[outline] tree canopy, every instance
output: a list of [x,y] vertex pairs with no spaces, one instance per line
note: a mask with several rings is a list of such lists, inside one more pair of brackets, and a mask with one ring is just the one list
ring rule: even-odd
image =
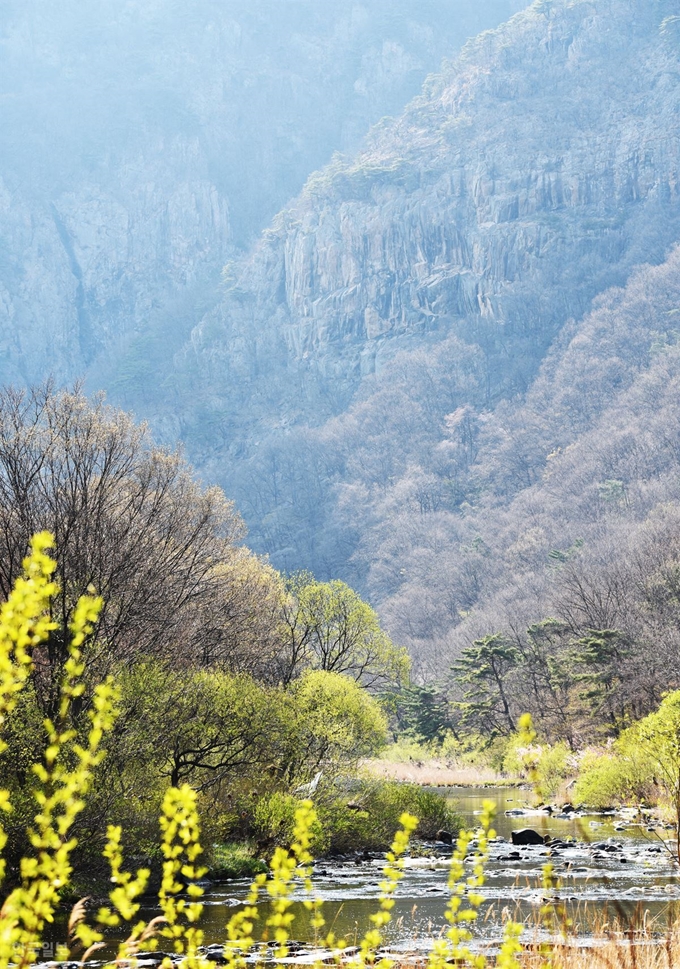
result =
[[290,576],[287,583],[287,596],[282,611],[282,649],[281,654],[282,678],[287,683],[302,669],[313,669],[344,674],[367,686],[401,681],[408,671],[409,661],[407,651],[395,645],[381,628],[377,614],[356,592],[340,580],[322,583],[305,571]]

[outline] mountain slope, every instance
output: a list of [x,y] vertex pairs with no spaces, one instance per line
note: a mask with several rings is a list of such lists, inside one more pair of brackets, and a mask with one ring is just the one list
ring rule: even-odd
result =
[[[270,552],[277,565],[345,575],[385,602],[400,583],[375,579],[378,571],[371,529],[391,530],[390,493],[406,473],[433,475],[439,482],[436,504],[455,516],[493,487],[493,475],[477,476],[478,426],[502,401],[527,392],[549,347],[570,317],[580,318],[600,291],[626,280],[633,266],[644,261],[660,262],[680,233],[679,47],[668,19],[674,4],[660,0],[557,0],[536,3],[501,27],[477,38],[444,73],[434,78],[397,121],[377,126],[359,154],[340,159],[309,180],[300,197],[278,216],[247,261],[228,267],[224,300],[195,330],[179,358],[174,385],[182,420],[165,432],[181,434],[206,476],[219,478],[243,509],[256,547]],[[516,481],[497,485],[511,493],[533,482],[517,461]],[[452,614],[415,638],[439,637],[460,608],[452,604]],[[392,622],[395,635],[409,638],[409,618],[402,614]]]
[[[462,420],[450,420],[447,434],[391,485],[365,533],[361,555],[368,571],[368,585],[389,626],[402,631],[423,663],[436,670],[443,656],[455,655],[475,637],[498,631],[522,632],[532,623],[554,614],[584,628],[634,628],[640,621],[631,619],[636,587],[653,584],[655,572],[677,560],[680,452],[680,354],[680,252],[676,249],[660,267],[642,267],[623,289],[603,293],[592,313],[566,329],[546,360],[527,397],[484,416],[473,428],[475,456],[464,471],[460,460]],[[453,510],[446,491],[455,476],[464,477],[471,500]]]

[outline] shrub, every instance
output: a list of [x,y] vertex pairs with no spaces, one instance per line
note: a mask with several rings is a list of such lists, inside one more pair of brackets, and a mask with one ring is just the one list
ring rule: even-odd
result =
[[[419,820],[415,833],[419,838],[432,839],[441,828],[455,834],[462,828],[461,819],[449,806],[442,794],[413,784],[379,780],[361,781],[353,791],[351,802],[332,788],[318,791],[318,821],[311,834],[313,851],[317,854],[344,853],[360,850],[385,850],[389,845],[402,813],[414,814]],[[275,844],[289,844],[292,837],[295,812],[300,803],[293,795],[278,792],[261,798],[255,809],[254,816],[255,835],[263,846],[272,849]]]
[[239,842],[213,846],[212,855],[212,864],[209,871],[209,878],[214,881],[227,880],[239,878],[252,877],[267,870],[267,866],[263,859],[254,857],[252,844]]
[[572,774],[572,764],[573,756],[567,744],[561,741],[553,746],[547,745],[541,747],[536,768],[537,780],[541,795],[545,799],[556,796],[563,782]]
[[345,852],[355,850],[383,850],[390,844],[391,834],[400,816],[404,812],[415,815],[419,820],[415,833],[418,838],[433,839],[440,829],[445,829],[454,834],[460,830],[462,823],[458,815],[449,807],[445,798],[437,792],[412,784],[390,781],[372,780],[365,781],[355,790],[349,808],[345,799],[338,799],[330,805],[320,807],[319,811],[323,826],[327,833],[327,850],[334,852]]
[[528,719],[524,725],[505,742],[502,750],[501,763],[503,770],[517,776],[530,779],[538,796],[544,800],[556,796],[561,785],[576,769],[573,755],[566,743],[560,742],[554,745],[536,743],[536,733]]
[[580,767],[580,775],[575,786],[574,795],[577,800],[595,808],[603,808],[648,799],[653,794],[653,772],[649,763],[645,757],[637,755],[633,750],[614,747],[610,752],[591,752],[583,756]]
[[435,791],[413,784],[387,781],[367,783],[363,795],[360,800],[362,806],[368,815],[371,830],[375,832],[373,836],[383,847],[389,843],[391,834],[402,812],[413,814],[420,819],[415,832],[418,837],[430,839],[442,828],[456,833],[461,827],[461,820],[448,805],[445,797]]
[[[301,802],[293,794],[277,791],[261,798],[257,803],[254,810],[253,823],[255,833],[262,842],[271,842],[272,847],[276,844],[291,844],[295,823],[295,813]],[[311,834],[313,843],[320,835],[318,822]]]
[[380,753],[380,759],[392,763],[402,764],[411,761],[425,761],[433,756],[433,751],[432,746],[413,739],[403,737],[385,747]]

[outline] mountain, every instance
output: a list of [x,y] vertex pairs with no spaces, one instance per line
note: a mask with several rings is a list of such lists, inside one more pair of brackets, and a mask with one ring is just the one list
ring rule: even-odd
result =
[[521,6],[521,0],[429,0],[423,4],[410,0],[194,0],[190,5],[176,0],[54,0],[4,0],[0,14],[0,332],[0,380],[29,384],[51,373],[61,381],[87,375],[90,387],[105,386],[128,403],[153,398],[158,364],[183,343],[193,325],[217,300],[221,266],[259,235],[276,212],[336,150],[353,150],[372,122],[401,109],[443,57],[456,51],[468,36],[499,22]]
[[[485,563],[503,559],[518,537],[503,542],[502,506],[533,494],[555,442],[534,433],[527,402],[542,387],[541,409],[551,409],[548,373],[576,320],[589,320],[595,298],[628,281],[641,263],[661,264],[680,233],[680,147],[677,110],[680,92],[680,33],[670,0],[545,0],[468,43],[458,58],[425,86],[398,119],[376,125],[360,151],[340,157],[309,179],[301,194],[280,212],[248,257],[226,266],[222,301],[193,331],[167,384],[180,417],[164,431],[182,437],[205,477],[220,480],[244,510],[254,544],[282,568],[310,567],[321,575],[340,574],[371,594],[394,634],[420,655],[437,656],[457,649],[459,628],[471,630],[499,587]],[[580,430],[555,402],[555,423]],[[590,343],[596,370],[609,348]],[[637,362],[641,347],[631,336],[629,359]],[[509,413],[517,414],[511,434],[505,423]]]
[[[204,481],[220,482],[247,518],[251,545],[284,571],[308,567],[321,578],[341,577],[370,597],[394,638],[410,647],[418,676],[436,678],[473,638],[499,631],[520,637],[527,625],[555,614],[576,632],[607,624],[674,654],[674,571],[680,564],[676,382],[680,261],[680,25],[676,0],[538,0],[523,11],[515,0],[412,0],[321,3],[316,0],[199,0],[189,7],[174,0],[97,0],[87,5],[10,0],[3,6],[1,90],[0,380],[30,383],[52,372],[61,382],[79,375],[149,420],[160,441],[181,441]],[[663,623],[650,622],[651,602]]]

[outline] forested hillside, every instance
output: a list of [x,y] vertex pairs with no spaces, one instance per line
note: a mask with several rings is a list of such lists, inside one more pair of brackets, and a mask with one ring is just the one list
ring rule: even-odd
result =
[[340,159],[310,179],[301,195],[278,215],[247,261],[227,266],[223,303],[193,331],[171,383],[182,418],[176,428],[207,477],[221,480],[243,509],[256,547],[267,550],[278,567],[308,566],[321,575],[341,574],[368,592],[397,639],[408,644],[429,676],[447,670],[448,660],[471,636],[543,618],[553,606],[549,587],[564,560],[606,557],[598,537],[624,515],[642,523],[653,504],[633,500],[657,474],[640,461],[626,470],[585,441],[598,433],[613,447],[613,414],[622,419],[630,404],[607,413],[604,404],[613,393],[631,393],[647,367],[671,366],[674,259],[658,270],[633,271],[641,262],[661,263],[680,233],[679,150],[676,109],[680,85],[678,33],[671,3],[654,0],[541,1],[469,44],[453,64],[431,80],[398,120],[375,127],[361,152]]

